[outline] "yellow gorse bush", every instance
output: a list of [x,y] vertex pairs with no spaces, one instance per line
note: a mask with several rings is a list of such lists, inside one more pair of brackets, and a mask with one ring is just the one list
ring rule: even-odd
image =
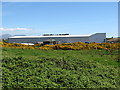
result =
[[39,44],[31,45],[27,45],[16,43],[10,43],[0,42],[0,47],[16,48],[30,49],[34,49],[49,50],[60,50],[58,49],[65,50],[77,50],[88,49],[86,50],[93,49],[100,49],[109,50],[120,49],[120,43],[84,43],[80,42],[70,43],[57,44],[53,45],[46,45],[42,46]]

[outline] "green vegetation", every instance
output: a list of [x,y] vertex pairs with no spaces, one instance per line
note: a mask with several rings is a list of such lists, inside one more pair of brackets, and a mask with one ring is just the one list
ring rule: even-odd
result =
[[105,50],[41,50],[13,48],[2,48],[2,75],[3,88],[53,88],[119,88],[119,75],[120,73],[118,71],[119,69],[118,50],[109,51]]

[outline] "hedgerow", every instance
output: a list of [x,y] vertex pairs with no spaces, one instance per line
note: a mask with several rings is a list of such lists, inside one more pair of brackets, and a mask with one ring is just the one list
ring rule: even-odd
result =
[[0,46],[2,47],[17,48],[30,49],[34,49],[49,50],[80,50],[87,49],[85,50],[94,49],[98,49],[111,50],[120,49],[120,44],[118,43],[88,43],[90,44],[86,43],[79,42],[71,43],[66,43],[60,44],[50,45],[46,45],[42,46],[41,44],[30,45],[26,45],[18,43],[10,43],[0,42]]

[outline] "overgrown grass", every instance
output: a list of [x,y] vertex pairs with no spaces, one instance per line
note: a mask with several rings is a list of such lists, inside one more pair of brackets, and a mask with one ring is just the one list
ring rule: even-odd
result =
[[119,68],[118,51],[116,50],[111,51],[103,50],[39,50],[27,49],[3,48],[2,50],[3,52],[2,57],[3,77],[3,87],[6,88],[118,88],[119,86],[119,71],[118,73]]

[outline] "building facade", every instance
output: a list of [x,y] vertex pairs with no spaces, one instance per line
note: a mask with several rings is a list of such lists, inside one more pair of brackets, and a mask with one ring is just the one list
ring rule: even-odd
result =
[[52,34],[45,34],[42,36],[16,36],[8,38],[8,42],[11,43],[39,43],[48,42],[48,44],[51,42],[55,42],[60,44],[63,43],[70,43],[77,42],[81,42],[86,43],[84,42],[92,43],[90,42],[101,43],[106,42],[106,33],[94,33],[96,34],[88,35],[76,35],[62,34],[54,34],[56,35]]

